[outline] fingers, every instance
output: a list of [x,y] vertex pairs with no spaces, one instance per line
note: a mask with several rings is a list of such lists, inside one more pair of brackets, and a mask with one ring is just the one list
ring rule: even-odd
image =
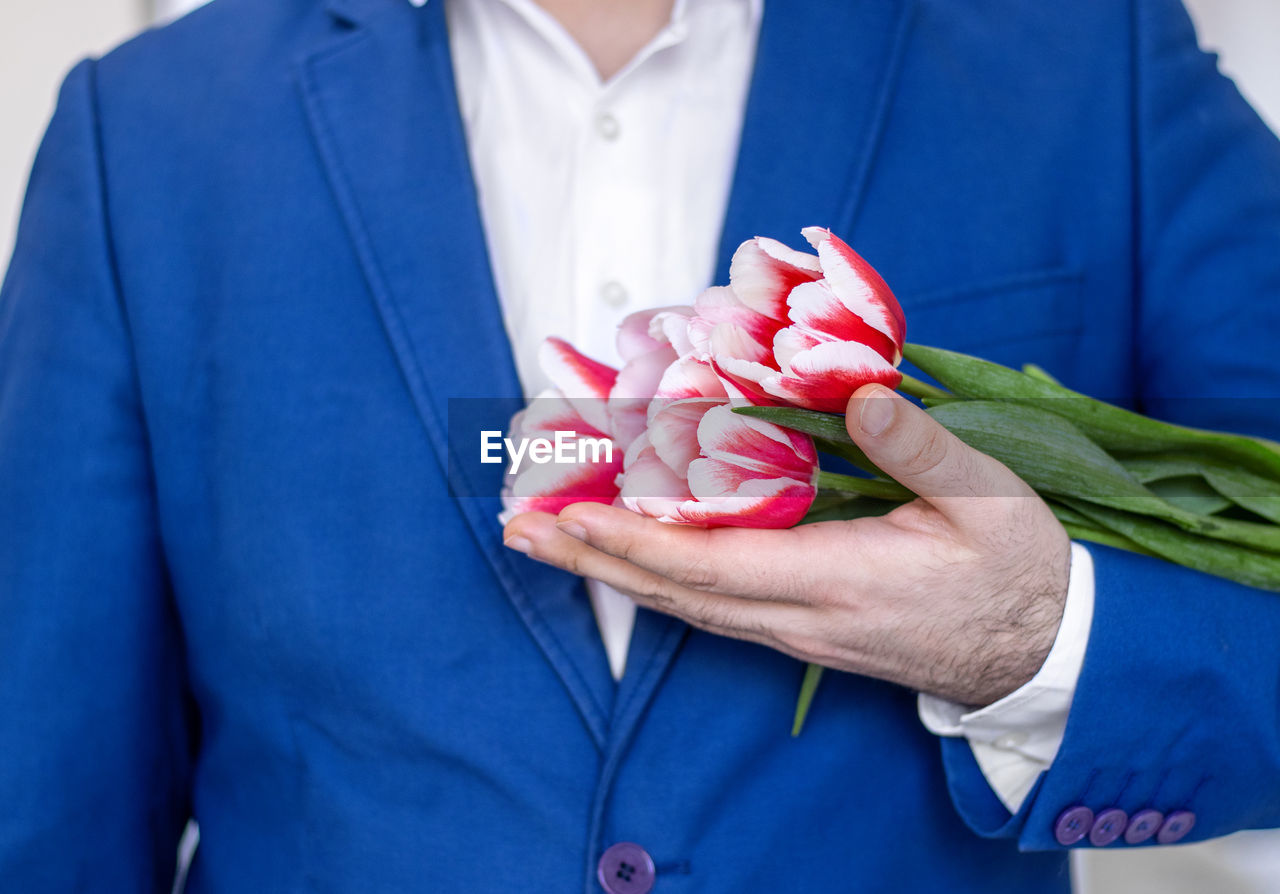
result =
[[691,589],[663,576],[596,549],[556,527],[556,517],[544,513],[526,513],[511,520],[504,533],[506,544],[535,558],[582,576],[599,580],[632,597],[638,604],[679,618],[697,627],[719,634],[766,644],[778,648],[780,641],[774,631],[790,629],[800,623],[795,607]]
[[547,513],[531,512],[516,516],[504,529],[504,544],[538,560],[552,564],[578,575],[602,581],[631,595],[653,598],[668,598],[672,582],[658,575],[600,551],[564,532],[556,525],[557,517]]
[[878,467],[958,523],[986,513],[979,497],[1034,497],[1034,491],[999,461],[971,448],[939,424],[923,410],[883,386],[869,385],[859,389],[851,398],[847,408],[846,425],[850,436]]
[[704,529],[690,526],[667,524],[621,509],[593,503],[581,503],[565,508],[557,523],[561,531],[601,551],[694,590],[776,602],[808,603],[818,583],[813,577],[814,567],[802,530],[770,530],[743,528]]

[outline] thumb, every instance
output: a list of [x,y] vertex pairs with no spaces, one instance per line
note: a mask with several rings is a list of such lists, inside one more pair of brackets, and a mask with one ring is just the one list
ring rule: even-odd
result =
[[999,461],[970,447],[934,420],[928,413],[882,385],[865,385],[853,394],[847,406],[846,425],[849,435],[875,465],[958,523],[982,510],[981,504],[974,501],[975,497],[1026,497],[1036,495],[1030,487]]

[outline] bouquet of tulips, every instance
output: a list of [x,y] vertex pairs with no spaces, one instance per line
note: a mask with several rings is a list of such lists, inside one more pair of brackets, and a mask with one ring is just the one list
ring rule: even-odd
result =
[[[530,466],[512,477],[504,495],[505,516],[532,510],[556,513],[571,503],[586,500],[615,504],[671,524],[780,528],[810,522],[884,514],[917,496],[877,470],[848,437],[842,414],[854,390],[876,382],[921,400],[936,421],[974,448],[1003,462],[1039,493],[1072,537],[1150,555],[1259,588],[1280,591],[1280,445],[1265,440],[1168,424],[1073,392],[1034,365],[1015,370],[966,355],[906,343],[904,314],[883,278],[842,240],[823,228],[802,231],[815,253],[797,251],[763,236],[742,243],[732,259],[729,286],[707,289],[689,306],[666,307],[632,314],[618,332],[620,371],[585,357],[564,341],[552,338],[543,346],[542,365],[554,385],[512,421],[513,433],[528,438],[570,432],[615,446],[604,459]],[[803,682],[793,732],[798,732],[822,671],[810,665]],[[907,377],[897,368],[904,357],[938,384]]]

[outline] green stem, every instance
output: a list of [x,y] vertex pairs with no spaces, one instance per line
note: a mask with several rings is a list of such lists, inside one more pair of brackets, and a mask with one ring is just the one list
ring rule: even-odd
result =
[[905,394],[922,399],[934,399],[955,397],[952,393],[942,388],[931,385],[906,374],[902,374],[902,381],[897,390]]
[[796,706],[791,735],[796,738],[802,730],[824,669],[820,664],[807,664]]
[[1062,522],[1063,526],[1071,539],[1091,542],[1127,551],[1149,556],[1155,556],[1156,554],[1143,548],[1124,536],[1092,527],[1078,525],[1068,522]]
[[817,474],[816,485],[821,490],[894,501],[907,501],[914,500],[916,496],[912,491],[893,481],[857,477],[821,470]]

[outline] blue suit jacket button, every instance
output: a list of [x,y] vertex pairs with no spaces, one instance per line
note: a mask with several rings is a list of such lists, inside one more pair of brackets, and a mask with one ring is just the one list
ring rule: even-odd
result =
[[1109,808],[1098,814],[1089,833],[1090,843],[1095,846],[1103,847],[1116,841],[1126,829],[1128,822],[1128,816],[1126,812],[1117,808]]
[[1063,846],[1070,846],[1077,843],[1090,833],[1094,822],[1094,816],[1093,811],[1086,807],[1078,805],[1067,809],[1060,814],[1055,824],[1054,831],[1055,837],[1058,843]]
[[1144,809],[1134,814],[1124,834],[1125,842],[1132,845],[1143,843],[1155,835],[1164,821],[1164,815],[1159,811],[1151,809]]
[[597,877],[603,889],[610,894],[647,894],[653,888],[656,875],[655,865],[649,854],[640,845],[629,842],[619,842],[608,848],[600,858],[597,868]]
[[1156,836],[1158,844],[1173,844],[1183,839],[1190,831],[1195,824],[1196,818],[1194,812],[1185,811],[1176,811],[1168,815]]

